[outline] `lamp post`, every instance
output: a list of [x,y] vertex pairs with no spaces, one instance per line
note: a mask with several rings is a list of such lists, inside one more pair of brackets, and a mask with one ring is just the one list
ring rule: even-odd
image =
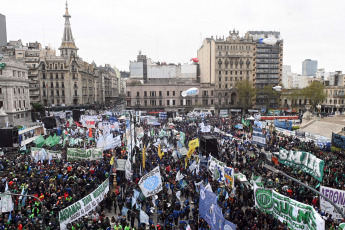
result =
[[316,106],[318,110],[318,114],[319,120],[321,118],[321,114],[320,113],[321,109],[321,105],[319,104]]
[[336,209],[338,213],[342,215],[343,219],[345,219],[345,215],[339,207],[331,200],[318,191],[304,183],[286,174],[280,170],[277,169],[271,166],[265,164],[263,167],[274,173],[283,175],[284,176],[290,179],[308,189],[316,193],[327,201]]
[[40,199],[32,195],[26,195],[22,194],[12,193],[4,192],[6,193],[0,193],[0,196],[7,195],[16,196],[20,196],[33,198],[37,200],[40,204],[42,212],[42,225],[43,229],[46,229],[45,224],[45,212],[44,208],[43,203]]

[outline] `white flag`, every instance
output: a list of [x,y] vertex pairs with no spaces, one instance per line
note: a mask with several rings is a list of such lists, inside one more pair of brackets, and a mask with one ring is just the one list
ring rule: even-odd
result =
[[177,193],[176,191],[176,196],[178,200],[180,200],[181,192],[182,191],[178,191]]
[[149,225],[149,217],[144,211],[140,210],[140,223],[146,223],[144,224]]
[[128,158],[125,165],[125,175],[127,180],[131,180],[133,172],[132,173],[131,163],[129,159],[130,158]]
[[181,170],[179,170],[176,176],[176,179],[174,180],[178,181],[182,180],[184,177],[183,173],[182,175],[180,171]]
[[145,197],[149,197],[156,194],[157,193],[162,190],[162,182],[161,178],[160,169],[158,165],[156,168],[155,168],[151,171],[143,176],[140,180],[138,184],[142,191]]
[[211,186],[209,182],[205,188],[206,189],[212,192],[213,192]]

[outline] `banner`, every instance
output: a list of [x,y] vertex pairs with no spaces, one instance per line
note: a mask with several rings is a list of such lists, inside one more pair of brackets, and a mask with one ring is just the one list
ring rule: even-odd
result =
[[234,169],[229,167],[224,167],[224,180],[225,184],[229,186],[230,184],[233,189],[234,187]]
[[180,140],[179,141],[183,147],[185,144],[185,133],[184,132],[180,132]]
[[292,121],[282,121],[274,120],[274,123],[275,127],[286,129],[291,131],[292,129]]
[[14,206],[11,195],[6,195],[2,194],[1,196],[0,194],[0,212],[3,213],[9,212],[13,211]]
[[117,122],[117,118],[114,116],[110,116],[109,118],[109,122],[112,124],[115,124],[113,123]]
[[308,152],[300,151],[293,151],[291,150],[289,151],[281,148],[279,152],[279,162],[290,167],[297,168],[295,169],[300,169],[304,172],[311,175],[312,176],[316,179],[322,182],[323,175],[324,169],[324,161],[318,158],[314,155]]
[[[60,151],[49,150],[45,149],[46,153],[47,151],[48,159],[49,159],[51,155],[52,160],[53,159],[61,159],[61,156],[62,152]],[[31,156],[32,158],[36,158],[38,153],[38,157],[40,157],[39,152],[40,150],[41,152],[42,148],[31,147]],[[41,160],[40,158],[39,160]]]
[[217,205],[217,195],[214,193],[206,189],[204,186],[200,185],[200,190],[199,209],[199,213],[202,218],[210,225],[211,229],[216,230],[214,229],[225,230],[235,230],[237,226],[229,221],[225,220],[224,216],[223,216],[221,208]]
[[335,148],[345,149],[345,136],[344,136],[337,134],[336,134],[332,132],[332,146],[337,147]]
[[108,192],[109,190],[109,179],[106,179],[101,185],[90,194],[64,209],[59,212],[59,215],[60,229],[67,229],[67,224],[77,220],[86,215],[97,207],[97,206],[104,198]]
[[140,180],[138,184],[140,187],[145,197],[148,197],[153,195],[157,193],[162,190],[162,182],[161,178],[160,169],[158,165],[156,168],[155,168],[151,171],[143,176]]
[[103,152],[101,148],[80,149],[76,148],[68,148],[67,151],[67,159],[68,161],[79,160],[93,160],[102,159],[103,157]]
[[276,192],[273,190],[258,187],[254,182],[254,188],[255,206],[263,212],[270,214],[272,214],[274,218],[278,219],[282,222],[286,223],[287,227],[294,230],[300,229],[309,230],[325,230],[325,223],[321,216],[310,206],[289,198]]
[[220,110],[219,116],[222,117],[228,117],[228,110]]
[[115,167],[117,171],[125,171],[125,169],[126,159],[116,159],[115,162]]
[[102,116],[100,115],[81,115],[81,118],[79,119],[84,120],[98,121],[102,121]]
[[265,134],[263,134],[262,128],[257,127],[253,127],[252,140],[255,144],[263,146],[267,145],[266,144],[266,138]]
[[[332,201],[344,212],[345,208],[345,191],[323,186],[320,186],[320,193],[321,193]],[[330,203],[320,196],[320,207],[323,212],[326,213],[332,214],[332,218],[335,219],[343,219],[342,216]]]

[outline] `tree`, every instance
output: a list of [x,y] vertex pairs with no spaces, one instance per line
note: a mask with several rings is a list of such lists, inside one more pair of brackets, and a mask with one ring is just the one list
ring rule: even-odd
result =
[[317,81],[313,81],[310,85],[306,87],[301,90],[301,93],[305,99],[309,100],[309,104],[315,109],[317,104],[322,103],[322,101],[326,99],[327,97],[324,91],[324,86],[321,82]]
[[270,108],[271,103],[275,104],[279,104],[279,102],[280,92],[273,90],[273,85],[266,85],[262,88],[258,88],[257,90],[257,94],[259,98],[263,98],[263,100],[267,110]]
[[253,101],[255,98],[256,93],[251,82],[249,80],[245,80],[243,81],[237,82],[236,87],[238,91],[239,100],[239,104],[245,109],[251,108],[253,105]]

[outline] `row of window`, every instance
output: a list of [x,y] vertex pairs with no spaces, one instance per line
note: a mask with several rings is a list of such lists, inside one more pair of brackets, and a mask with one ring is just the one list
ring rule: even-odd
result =
[[[47,73],[42,73],[42,77],[43,79],[47,79],[46,74]],[[50,73],[50,78],[51,80],[54,79],[54,74],[52,73]],[[59,79],[59,75],[58,73],[55,73],[55,79]],[[60,75],[61,76],[61,80],[64,80],[64,75],[62,72]],[[72,75],[75,76],[75,74]]]
[[[42,94],[44,97],[47,96],[47,92],[44,90],[43,89]],[[56,90],[55,93],[56,91],[56,96],[59,96],[60,96],[60,90]],[[50,92],[50,96],[55,96],[54,94],[54,90],[51,90]],[[61,90],[61,96],[66,96],[65,95],[65,91],[63,90]]]
[[[234,81],[232,80],[238,81],[238,78],[241,82],[243,79],[243,77],[239,77],[239,78],[236,77],[232,78],[234,77],[227,78],[229,77],[225,77],[225,81],[229,81],[227,80]],[[220,83],[222,81],[222,77],[220,77],[218,79]],[[247,77],[248,79],[250,78],[248,77]]]
[[13,104],[15,109],[26,108],[26,101],[24,100],[17,100],[19,101],[14,100],[13,102],[15,103]]
[[227,45],[227,46],[218,45],[217,48],[218,52],[220,50],[231,50],[235,51],[237,50],[241,50],[245,51],[243,50],[249,51],[251,50],[251,46],[247,46],[249,45],[245,46],[241,45],[242,46],[234,45],[229,45],[231,46]]
[[[156,97],[157,95],[156,91],[149,91],[149,94],[148,93],[148,91],[144,91],[144,97],[147,97],[149,95],[150,97]],[[202,91],[202,95],[208,95],[208,91]],[[131,92],[129,91],[127,91],[127,97],[131,97]],[[162,97],[162,91],[158,91],[158,96],[161,97]],[[138,90],[136,93],[137,98],[138,97],[140,97],[140,93]],[[170,91],[166,91],[166,96],[170,96]],[[172,91],[172,96],[176,96],[176,95],[175,91]],[[213,96],[213,91],[211,91],[211,96]],[[179,95],[183,94],[181,90]]]
[[[48,88],[48,83],[44,82],[42,82],[42,88]],[[59,88],[60,85],[59,82],[55,82],[55,88]],[[50,88],[54,88],[54,82],[50,82]],[[65,88],[64,83],[65,82],[61,82],[61,88]],[[74,86],[77,87],[77,85],[75,82]]]
[[[232,74],[237,75],[239,75],[237,74],[242,75],[244,73],[246,73],[248,76],[250,71],[248,70],[246,71],[223,71],[225,74],[226,75],[231,74],[229,75],[234,75]],[[222,71],[219,71],[218,72],[220,76],[222,73]]]
[[[143,106],[165,106],[165,105],[163,105],[163,100],[158,100],[158,104],[157,105],[157,100],[144,100],[144,104]],[[186,100],[180,100],[180,104],[178,105],[182,106],[186,105],[187,106],[192,106],[192,100],[190,99]],[[174,106],[177,105],[176,102],[176,100],[170,99],[172,100],[167,100],[166,102],[166,106]],[[202,101],[203,105],[208,105],[208,99],[203,99]],[[127,106],[132,106],[131,100],[127,100]],[[198,104],[198,100],[196,98],[194,106]],[[212,98],[210,101],[210,102],[212,106],[214,102]]]

